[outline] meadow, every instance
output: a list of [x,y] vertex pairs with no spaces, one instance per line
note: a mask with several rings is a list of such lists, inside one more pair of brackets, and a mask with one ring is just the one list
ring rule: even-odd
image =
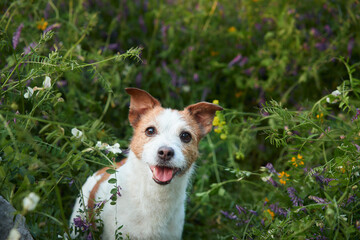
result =
[[[69,231],[68,222],[76,196],[87,177],[98,169],[125,158],[132,131],[127,118],[130,97],[123,91],[127,87],[143,88],[162,102],[163,106],[180,109],[199,101],[215,102],[226,109],[217,113],[213,123],[214,129],[200,144],[196,173],[189,188],[183,239],[360,239],[360,44],[360,2],[356,0],[292,0],[199,0],[132,0],[31,0],[2,0],[0,4],[0,195],[6,199],[23,215],[34,239],[62,239]],[[86,219],[78,225],[84,239],[100,239],[100,233],[87,226]],[[36,206],[23,205],[30,193],[35,193],[39,200]],[[127,239],[119,233],[118,239]]]

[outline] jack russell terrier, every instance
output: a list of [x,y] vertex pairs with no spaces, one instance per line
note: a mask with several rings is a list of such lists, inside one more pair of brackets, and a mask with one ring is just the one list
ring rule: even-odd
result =
[[[102,239],[115,239],[115,230],[122,226],[120,232],[131,239],[162,239],[166,240],[181,239],[185,214],[186,189],[194,169],[194,163],[198,156],[198,143],[212,128],[212,122],[216,112],[222,110],[220,106],[211,103],[201,102],[191,105],[180,111],[161,107],[160,102],[145,91],[135,88],[127,88],[126,92],[131,96],[129,115],[129,120],[134,132],[130,145],[128,158],[117,164],[116,174],[112,174],[111,177],[116,177],[117,183],[121,188],[121,196],[117,198],[116,204],[112,205],[108,202],[104,204],[100,217],[104,225]],[[112,197],[110,192],[114,185],[109,183],[110,174],[105,171],[109,168],[103,168],[88,178],[82,189],[82,195],[76,201],[70,221],[70,226],[74,226],[74,219],[80,216],[85,218],[86,212],[83,208],[93,209],[96,203]],[[73,231],[72,236],[77,236]]]

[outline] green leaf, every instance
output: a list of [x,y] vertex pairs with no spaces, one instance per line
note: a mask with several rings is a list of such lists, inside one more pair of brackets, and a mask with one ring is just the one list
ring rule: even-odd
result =
[[118,181],[116,180],[118,179],[112,178],[108,180],[108,183],[113,184],[114,184]]
[[107,169],[106,172],[110,174],[112,174],[116,173],[116,170],[114,169]]

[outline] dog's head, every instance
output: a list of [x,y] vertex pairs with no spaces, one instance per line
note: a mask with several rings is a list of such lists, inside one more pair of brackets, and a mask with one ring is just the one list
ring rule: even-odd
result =
[[198,144],[201,138],[211,131],[212,127],[212,122],[216,112],[223,109],[219,106],[211,103],[202,102],[188,106],[182,111],[162,108],[160,102],[145,91],[134,88],[127,88],[126,91],[131,97],[130,103],[129,118],[130,123],[134,129],[134,134],[130,146],[137,158],[144,162],[152,173],[152,177],[155,182],[162,185],[168,184],[177,175],[180,177],[188,171],[198,156]]

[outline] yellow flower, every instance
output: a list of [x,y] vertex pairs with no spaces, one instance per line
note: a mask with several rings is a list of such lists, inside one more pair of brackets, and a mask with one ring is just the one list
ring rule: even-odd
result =
[[218,105],[219,105],[219,100],[215,100],[217,99],[213,100],[213,102],[211,103]]
[[[298,167],[300,165],[304,165],[304,162],[300,159],[304,159],[303,158],[299,153],[297,156],[297,159],[296,157],[292,157],[291,161],[293,166]],[[299,160],[301,161],[298,161]]]
[[265,199],[265,203],[269,202],[269,200],[266,196]]
[[279,173],[278,177],[279,177],[280,180],[279,181],[281,184],[286,185],[286,181],[289,180],[288,178],[290,175],[283,171],[284,172]]
[[46,28],[48,24],[48,22],[43,19],[45,18],[42,18],[41,21],[40,20],[37,24],[37,28],[40,30],[44,31]]
[[219,121],[220,121],[218,116],[215,116],[213,120],[213,126],[218,126],[219,125]]
[[217,128],[213,130],[217,133],[221,133],[221,129],[219,128]]
[[227,135],[223,133],[223,134],[220,135],[220,137],[223,141],[224,140],[227,138]]
[[216,56],[220,53],[216,51],[211,51],[211,56]]
[[273,212],[269,209],[267,209],[267,211],[271,216],[273,220],[275,216],[274,212]]
[[228,32],[231,33],[235,32],[236,30],[237,29],[233,26],[229,28],[228,27]]

